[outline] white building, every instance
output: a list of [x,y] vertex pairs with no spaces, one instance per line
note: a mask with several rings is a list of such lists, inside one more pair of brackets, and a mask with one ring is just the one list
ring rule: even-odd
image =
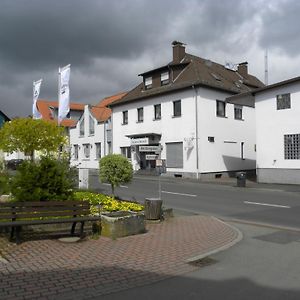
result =
[[300,77],[297,77],[246,93],[229,98],[229,101],[233,103],[237,101],[250,104],[249,105],[255,106],[256,116],[256,133],[257,163],[256,167],[257,171],[257,181],[263,183],[277,183],[300,184],[300,124],[299,120],[300,110]]
[[[229,96],[263,86],[257,78],[248,74],[247,63],[240,64],[237,70],[228,69],[221,65],[186,53],[184,45],[179,42],[173,42],[173,59],[171,63],[156,69],[141,74],[143,81],[119,101],[111,104],[112,112],[113,136],[113,153],[121,153],[131,159],[136,171],[145,169],[150,171],[155,169],[156,163],[160,164],[162,159],[166,166],[167,173],[174,176],[197,177],[202,177],[206,175],[219,177],[224,173],[255,169],[255,116],[253,107],[229,104],[224,100]],[[161,157],[156,156],[162,148]]]
[[112,152],[111,139],[111,110],[106,106],[109,104],[122,98],[126,93],[121,93],[104,99],[100,103],[95,106],[85,105],[83,114],[81,116],[75,126],[70,128],[71,165],[83,169],[99,169],[99,159],[104,156]]

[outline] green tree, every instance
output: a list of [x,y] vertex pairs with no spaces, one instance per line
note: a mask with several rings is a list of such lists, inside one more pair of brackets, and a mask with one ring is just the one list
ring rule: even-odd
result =
[[29,155],[33,161],[34,155],[34,151],[42,151],[48,154],[59,149],[59,147],[66,143],[66,137],[64,133],[64,128],[58,126],[54,123],[40,119],[24,118],[18,118],[4,124],[4,125],[0,130],[0,149],[9,153],[16,151],[24,152],[25,155]]
[[133,171],[131,163],[127,159],[121,155],[117,154],[111,154],[102,158],[99,163],[99,167],[100,171],[99,173],[99,177],[102,182],[107,182],[111,184],[112,194],[114,195],[115,186],[116,187],[123,183],[131,182],[133,175]]

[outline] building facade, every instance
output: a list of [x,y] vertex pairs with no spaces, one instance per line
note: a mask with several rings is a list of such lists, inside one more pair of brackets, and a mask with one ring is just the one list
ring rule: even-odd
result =
[[237,70],[232,70],[211,61],[194,56],[186,53],[184,45],[179,42],[173,42],[173,59],[171,63],[156,69],[140,74],[143,79],[142,83],[136,87],[120,100],[111,104],[112,112],[113,138],[113,152],[122,154],[131,160],[135,171],[144,170],[153,170],[159,165],[163,165],[168,175],[190,177],[221,176],[225,173],[255,169],[255,115],[253,107],[226,103],[226,98],[234,94],[240,93],[263,85],[258,79],[248,74],[246,63],[240,64]]
[[70,161],[72,166],[75,166],[80,169],[99,169],[99,160],[104,156],[112,152],[111,112],[107,105],[122,98],[126,93],[121,93],[116,95],[105,98],[98,104],[94,106],[89,105],[85,105],[83,114],[80,117],[76,125],[70,128],[70,154],[71,152]]
[[256,117],[256,135],[257,161],[256,165],[257,173],[257,181],[263,183],[300,184],[300,125],[299,121],[300,107],[300,77],[297,77],[258,89],[251,92],[232,97],[230,102],[241,101],[251,103],[255,105]]

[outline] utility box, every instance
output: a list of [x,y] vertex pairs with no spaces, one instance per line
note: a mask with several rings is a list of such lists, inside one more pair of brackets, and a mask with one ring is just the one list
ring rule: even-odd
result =
[[246,172],[240,172],[238,173],[237,174],[237,187],[246,187]]

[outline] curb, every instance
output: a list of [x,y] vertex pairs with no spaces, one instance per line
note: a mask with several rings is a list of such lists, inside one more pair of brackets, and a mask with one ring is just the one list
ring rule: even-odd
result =
[[187,259],[185,262],[190,263],[195,262],[204,258],[210,256],[219,252],[224,251],[230,248],[242,240],[243,236],[242,232],[237,228],[236,227],[221,220],[213,216],[212,217],[212,218],[219,222],[224,224],[229,227],[234,231],[237,233],[237,237],[232,241],[227,244],[220,247],[204,253]]

